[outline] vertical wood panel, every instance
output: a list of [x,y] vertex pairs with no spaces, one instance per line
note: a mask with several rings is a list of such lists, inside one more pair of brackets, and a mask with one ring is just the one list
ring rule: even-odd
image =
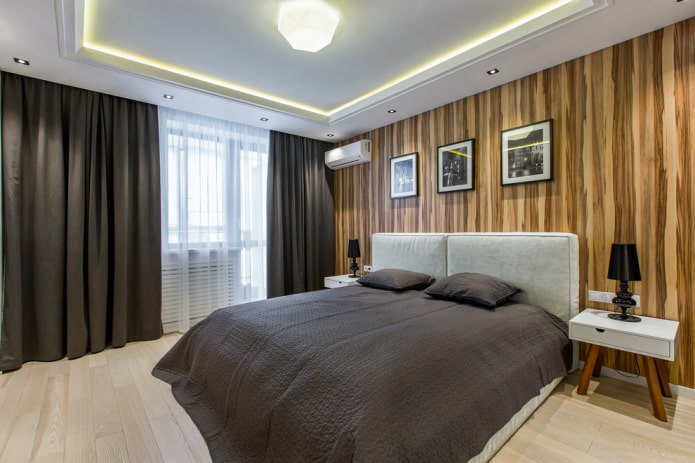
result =
[[[359,237],[365,263],[371,262],[370,234],[378,232],[553,231],[578,233],[580,241],[580,305],[601,308],[609,306],[586,302],[586,290],[614,291],[617,283],[605,278],[611,242],[637,242],[644,281],[633,283],[634,293],[641,295],[642,305],[636,313],[681,321],[679,353],[669,372],[671,382],[695,388],[694,260],[695,154],[695,17],[685,21],[370,132],[343,143],[365,138],[373,141],[374,158],[371,163],[336,171],[337,273],[347,273],[349,264],[346,254],[348,238]],[[504,187],[500,185],[500,131],[549,118],[554,120],[554,181]],[[437,195],[436,172],[436,147],[469,138],[475,138],[475,190]],[[389,198],[389,158],[417,151],[419,155],[419,197],[393,200]],[[605,365],[631,371],[635,368],[632,355],[606,355]]]

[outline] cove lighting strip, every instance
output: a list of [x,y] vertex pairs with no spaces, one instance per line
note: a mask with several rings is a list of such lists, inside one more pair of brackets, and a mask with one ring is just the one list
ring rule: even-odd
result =
[[96,27],[96,22],[91,4],[96,0],[84,0],[84,37],[82,46],[87,49],[99,52],[190,78],[234,91],[326,117],[329,117],[371,97],[387,90],[443,63],[505,34],[566,5],[577,0],[561,0],[553,2],[542,8],[470,42],[454,51],[447,53],[384,84],[340,106],[328,111],[242,86],[190,70],[110,47],[96,44],[89,36],[89,32]]

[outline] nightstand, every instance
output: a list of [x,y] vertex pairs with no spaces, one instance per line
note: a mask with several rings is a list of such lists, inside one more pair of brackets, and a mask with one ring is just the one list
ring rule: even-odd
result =
[[351,273],[346,275],[330,276],[324,278],[324,286],[327,288],[335,288],[345,286],[357,285],[357,279],[362,275],[358,275],[358,278],[354,278],[350,277]]
[[592,376],[599,377],[604,347],[616,349],[637,354],[641,356],[654,414],[660,420],[667,421],[662,399],[662,396],[671,397],[668,380],[666,361],[673,361],[675,356],[679,322],[642,316],[641,322],[633,323],[614,320],[607,317],[611,312],[593,309],[586,309],[569,321],[569,335],[571,339],[588,343],[590,347],[577,389],[578,394],[585,395]]

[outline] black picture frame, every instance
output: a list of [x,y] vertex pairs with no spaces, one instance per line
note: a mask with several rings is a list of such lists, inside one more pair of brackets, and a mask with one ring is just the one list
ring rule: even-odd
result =
[[549,181],[553,179],[553,119],[542,121],[502,131],[500,149],[501,182],[502,186],[544,181]]
[[458,191],[473,190],[475,183],[475,169],[474,154],[475,140],[473,138],[437,147],[437,192],[441,194]]
[[397,199],[418,196],[418,152],[408,154],[390,158],[390,199]]

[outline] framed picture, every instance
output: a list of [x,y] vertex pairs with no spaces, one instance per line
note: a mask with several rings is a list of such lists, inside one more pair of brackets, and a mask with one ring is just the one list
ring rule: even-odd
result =
[[507,185],[552,180],[552,164],[553,142],[552,138],[553,130],[552,119],[543,121],[524,126],[501,131],[501,185]]
[[409,197],[418,195],[418,152],[408,154],[396,157],[390,159],[390,196],[392,199]]
[[437,189],[438,193],[442,193],[474,189],[474,139],[466,140],[438,147],[437,150]]

